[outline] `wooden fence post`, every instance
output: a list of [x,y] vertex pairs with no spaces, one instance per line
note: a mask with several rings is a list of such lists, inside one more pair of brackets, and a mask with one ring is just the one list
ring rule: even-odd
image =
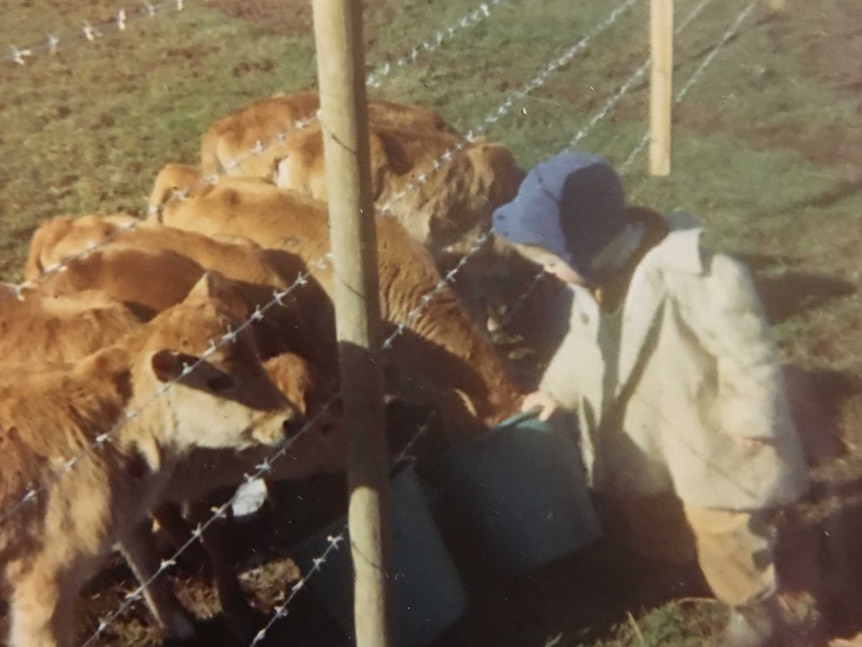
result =
[[650,141],[649,156],[650,174],[654,176],[666,176],[670,173],[671,155],[672,83],[673,55],[673,0],[651,0],[650,13],[651,65],[650,117]]
[[386,432],[383,405],[383,383],[378,358],[380,343],[380,316],[375,219],[371,188],[361,6],[360,0],[313,0],[313,18],[318,67],[325,166],[329,200],[330,234],[334,273],[334,294],[344,412],[350,432],[348,485],[350,496],[348,519],[355,578],[355,623],[357,647],[392,647],[394,643],[394,616],[391,591],[391,554],[388,516],[389,498]]

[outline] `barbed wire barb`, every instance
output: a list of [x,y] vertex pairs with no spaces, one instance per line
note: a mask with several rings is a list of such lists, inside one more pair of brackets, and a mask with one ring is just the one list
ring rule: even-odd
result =
[[[616,105],[646,73],[651,63],[651,59],[647,58],[623,83],[602,106],[574,136],[563,150],[572,150],[603,120],[608,116]],[[545,275],[544,270],[540,270],[534,277],[524,292],[520,294],[504,314],[500,323],[500,329],[506,329],[510,325],[515,315],[526,302],[529,297],[542,281]],[[694,19],[710,4],[713,0],[703,0],[677,25],[674,31],[675,36],[681,34]],[[625,169],[621,167],[621,174]]]
[[[760,0],[752,0],[736,17],[734,21],[726,31],[719,42],[704,59],[675,97],[674,104],[679,103],[700,79],[722,49],[736,34],[743,23],[756,7]],[[649,133],[646,133],[620,167],[620,173],[626,173],[633,162],[649,141]]]
[[140,6],[140,11],[131,11],[122,6],[118,8],[113,19],[100,23],[89,20],[83,20],[81,28],[65,30],[65,35],[59,30],[50,33],[42,43],[34,44],[20,49],[15,46],[10,46],[10,55],[8,60],[21,65],[25,65],[24,57],[36,58],[39,53],[58,54],[60,41],[72,43],[79,39],[91,43],[96,41],[110,31],[127,32],[130,23],[144,18],[153,18],[161,9],[175,5],[178,11],[182,11],[185,7],[185,0],[166,0],[155,5],[145,0]]
[[[544,84],[551,74],[568,63],[592,38],[615,22],[621,13],[633,5],[637,0],[626,0],[590,33],[552,62],[519,90],[513,93],[470,132],[462,145],[445,153],[432,166],[432,170],[422,174],[394,199],[380,208],[384,213],[399,199],[428,180],[441,166],[440,161],[448,161],[455,152],[496,123],[511,110],[516,101]],[[166,570],[174,566],[179,555],[201,536],[208,526],[226,513],[229,503],[213,509],[213,515],[207,522],[196,527],[190,539],[171,557],[162,561],[157,571],[149,580],[127,595],[123,604],[109,616],[100,620],[96,631],[83,645],[90,645],[131,604],[141,599],[145,587]],[[235,330],[230,330],[218,340],[210,340],[210,346],[196,363],[184,366],[181,377],[193,371],[223,343],[228,343],[247,326],[262,317],[270,307],[281,306],[291,290],[305,284],[309,275],[300,273],[295,282],[284,291],[274,290],[272,299],[264,306],[255,309],[251,316]],[[382,348],[390,350],[393,342],[433,299],[436,292],[443,289],[453,281],[459,271],[490,237],[490,232],[486,232],[452,270],[441,279],[432,290],[422,296],[417,306],[397,325],[395,333],[385,340]],[[344,532],[328,538],[328,546],[322,554],[313,560],[310,571],[292,587],[290,594],[283,604],[277,606],[270,621],[257,633],[251,645],[256,646],[266,635],[274,621],[288,614],[287,607],[312,576],[323,567],[328,556],[345,538]],[[128,412],[123,420],[109,431],[99,435],[93,445],[78,456],[66,460],[57,478],[71,470],[88,452],[102,447],[123,424],[135,418],[143,408],[164,395],[171,388],[172,382],[164,385],[136,411]],[[677,96],[676,101],[680,101],[694,84],[721,48],[732,36],[756,4],[756,0],[737,18],[736,28],[729,31]],[[257,466],[245,479],[261,478],[271,471],[273,462],[284,456],[298,436],[297,435]],[[41,486],[28,488],[20,503],[0,518],[1,524],[21,506],[34,499],[56,480]],[[482,5],[456,24],[462,28],[470,25],[476,11],[486,18],[490,12],[488,6],[496,6],[501,0]],[[125,12],[121,9],[112,25],[122,31],[126,21]],[[402,453],[403,456],[420,435],[427,432],[427,427],[423,425]],[[48,51],[55,51],[60,39],[50,35]],[[30,55],[29,50],[14,50],[12,60],[21,65],[26,64],[15,59],[14,51],[20,52],[19,58]],[[414,60],[421,50],[415,46],[404,59]],[[22,299],[26,285],[13,286],[17,297]],[[324,266],[332,255],[325,255],[313,265]],[[90,26],[92,38],[85,36],[89,41],[101,34],[97,28]],[[155,7],[146,2],[147,14],[154,15]],[[615,102],[629,89],[630,83],[625,90],[614,95]],[[442,41],[439,33],[431,43],[437,46]],[[177,11],[183,10],[183,0],[176,0]],[[90,253],[97,245],[82,252],[79,257]],[[254,152],[262,149],[261,142],[257,142]],[[312,426],[315,416],[300,433]],[[454,27],[449,27],[445,32],[451,35]],[[386,70],[391,71],[395,66],[387,64]],[[335,395],[321,412],[335,400]],[[598,123],[604,116],[589,123]],[[63,265],[54,271],[62,271]]]

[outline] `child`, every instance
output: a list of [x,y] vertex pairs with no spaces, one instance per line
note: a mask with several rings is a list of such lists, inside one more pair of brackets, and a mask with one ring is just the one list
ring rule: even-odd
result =
[[568,284],[574,294],[569,331],[547,368],[538,391],[525,398],[524,409],[539,406],[546,420],[557,407],[577,413],[586,469],[594,491],[632,511],[649,510],[649,500],[679,501],[695,541],[699,564],[716,597],[733,608],[719,645],[726,647],[758,647],[783,644],[773,557],[774,533],[768,522],[770,510],[799,498],[807,488],[807,471],[789,411],[779,359],[747,270],[734,259],[700,249],[700,229],[682,213],[666,218],[645,209],[625,208],[621,179],[601,156],[565,152],[538,165],[525,178],[514,201],[494,211],[494,233],[516,244],[523,254]]

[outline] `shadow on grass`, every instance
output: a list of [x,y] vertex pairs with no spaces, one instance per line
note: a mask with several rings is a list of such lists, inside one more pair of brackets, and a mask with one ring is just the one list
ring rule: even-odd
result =
[[792,258],[757,254],[734,254],[735,257],[743,262],[752,270],[756,287],[764,306],[768,319],[773,323],[780,323],[802,313],[822,307],[833,300],[853,294],[857,290],[853,284],[841,278],[813,273],[792,270],[778,271],[781,267],[792,267],[799,264],[798,260]]
[[853,636],[862,630],[862,466],[835,424],[842,405],[861,390],[858,377],[833,370],[804,371],[796,367],[784,367],[794,416],[810,464],[815,465],[811,489],[802,503],[788,512],[779,537],[777,562],[783,588],[791,592],[808,594],[813,598],[822,617],[820,632],[832,638]]
[[826,208],[831,207],[839,203],[848,198],[858,195],[862,190],[862,178],[855,178],[842,180],[829,190],[823,192],[818,195],[811,196],[790,206],[787,210],[792,212],[798,209],[814,207],[817,208]]

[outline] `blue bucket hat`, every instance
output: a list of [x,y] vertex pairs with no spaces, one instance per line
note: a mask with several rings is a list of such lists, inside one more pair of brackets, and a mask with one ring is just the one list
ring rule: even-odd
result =
[[609,163],[599,155],[567,152],[557,155],[536,166],[526,175],[513,201],[495,210],[492,217],[494,233],[514,243],[538,246],[558,256],[585,279],[595,278],[596,270],[592,264],[598,254],[626,229],[625,199],[621,180]]

